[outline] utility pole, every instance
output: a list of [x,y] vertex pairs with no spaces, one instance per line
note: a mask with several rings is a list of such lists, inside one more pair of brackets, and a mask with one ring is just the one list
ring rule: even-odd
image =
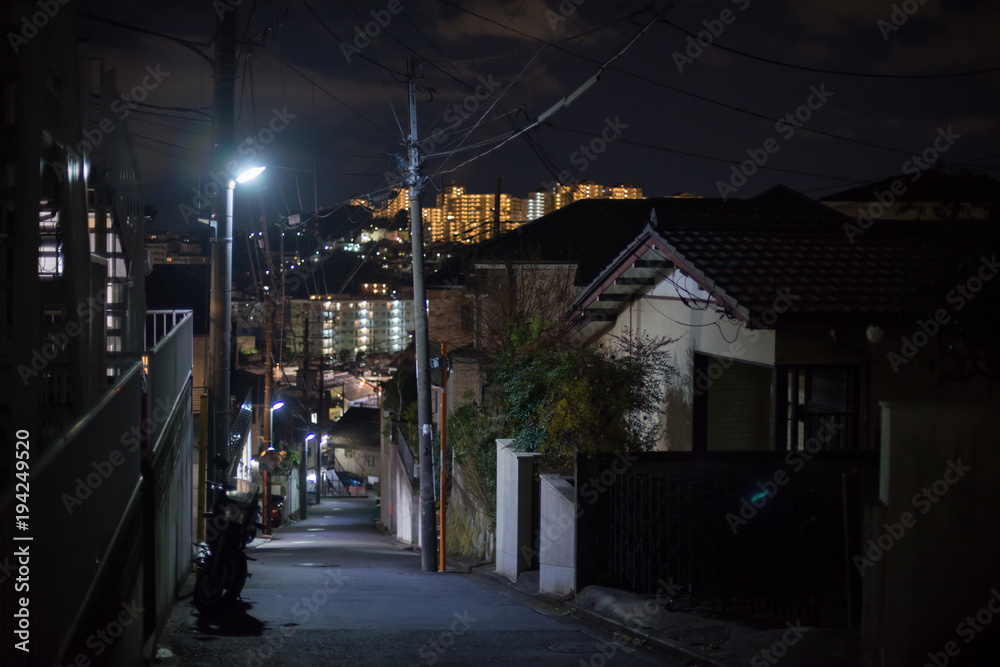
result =
[[440,409],[440,459],[440,533],[439,556],[439,572],[446,572],[446,483],[447,477],[446,454],[447,433],[446,429],[447,417],[447,391],[448,365],[446,344],[440,343],[441,390]]
[[[298,468],[299,504],[299,517],[304,521],[307,517],[307,457],[306,453],[307,449],[306,441],[303,437],[300,450],[301,454]],[[309,342],[310,338],[309,331],[310,320],[308,308],[305,313],[304,340],[305,362],[304,366],[305,372],[305,385],[304,389],[307,407],[310,405],[309,392],[310,376],[309,372],[311,359]],[[322,356],[322,334],[320,340],[320,353]],[[322,316],[320,316],[320,323],[322,326]],[[317,438],[317,446],[319,441]]]
[[423,238],[420,203],[421,183],[416,104],[415,62],[411,59],[408,63],[408,87],[410,130],[409,144],[410,156],[408,175],[410,210],[415,322],[416,371],[418,412],[420,479],[420,514],[421,520],[420,537],[422,570],[431,572],[436,570],[436,516],[434,504],[434,492],[431,413],[426,296],[423,272]]
[[230,368],[232,245],[231,211],[227,211],[228,183],[234,176],[227,172],[228,161],[234,158],[233,119],[235,67],[235,10],[221,14],[217,22],[215,46],[215,63],[212,177],[218,189],[213,204],[217,230],[212,246],[210,317],[210,403],[208,415],[211,427],[209,466],[220,455],[228,459],[229,414],[230,402]]
[[[321,350],[319,364],[320,407],[318,419],[318,426],[321,434],[317,436],[315,473],[316,477],[316,504],[320,504],[321,490],[321,484],[325,483],[325,479],[321,479],[320,474],[320,461],[322,453],[322,435],[325,431],[328,412],[326,405],[327,391],[325,384],[325,354],[322,349],[322,340],[320,341]],[[321,319],[321,332],[325,324]]]
[[500,236],[501,220],[501,177],[498,175],[496,179],[493,216],[492,233],[491,238],[496,238]]

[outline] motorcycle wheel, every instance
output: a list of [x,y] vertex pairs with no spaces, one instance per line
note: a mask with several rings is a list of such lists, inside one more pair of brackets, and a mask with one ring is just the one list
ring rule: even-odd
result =
[[230,551],[214,556],[222,559],[219,563],[207,562],[197,574],[193,594],[194,605],[203,614],[216,613],[230,606],[240,595],[248,574],[247,561],[241,552]]

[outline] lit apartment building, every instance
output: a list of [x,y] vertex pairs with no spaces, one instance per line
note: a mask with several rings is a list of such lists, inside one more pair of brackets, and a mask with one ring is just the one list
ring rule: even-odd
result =
[[579,182],[556,185],[551,192],[536,192],[530,193],[528,201],[528,219],[533,220],[546,214],[559,209],[577,200],[601,198],[618,199],[643,199],[642,189],[628,184],[621,183],[608,187],[589,180]]
[[[366,284],[371,296],[363,295],[354,298],[344,295],[312,296],[308,299],[290,299],[284,344],[296,354],[304,354],[304,334],[307,321],[309,329],[309,352],[316,359],[321,352],[328,360],[343,357],[353,360],[358,352],[380,352],[393,353],[404,349],[410,344],[410,333],[415,327],[412,304],[394,295],[385,283]],[[254,302],[233,302],[233,321],[239,323],[238,336],[256,336],[263,344],[265,321],[265,310]]]
[[320,347],[327,358],[339,356],[346,351],[346,355],[352,360],[358,352],[396,352],[408,347],[410,340],[409,332],[415,328],[412,305],[390,295],[386,297],[384,286],[379,296],[346,299],[329,296],[314,296],[309,299],[292,300],[291,324],[297,340],[302,340],[301,335],[304,331],[305,315],[309,313],[309,328],[314,354],[318,353]]
[[[493,236],[495,194],[467,194],[462,186],[452,184],[444,188],[437,196],[436,200],[438,213],[431,209],[425,209],[425,227],[430,230],[428,241],[476,242]],[[505,194],[500,194],[500,232],[509,231],[528,219],[526,200]],[[428,218],[435,221],[428,224]]]
[[544,191],[529,192],[526,204],[527,208],[527,220],[530,221],[541,217],[553,211],[553,197],[552,193]]
[[409,211],[409,202],[408,191],[404,188],[391,188],[388,192],[388,205],[383,204],[386,200],[380,197],[376,200],[375,198],[356,198],[351,200],[351,205],[364,207],[371,210],[373,218],[379,218],[390,219],[395,217],[399,211]]
[[606,188],[607,197],[611,199],[644,199],[642,189],[625,183],[619,183]]
[[441,208],[433,207],[435,208],[422,208],[422,220],[425,231],[425,241],[435,241],[447,238],[448,232],[448,227],[446,218],[444,212]]

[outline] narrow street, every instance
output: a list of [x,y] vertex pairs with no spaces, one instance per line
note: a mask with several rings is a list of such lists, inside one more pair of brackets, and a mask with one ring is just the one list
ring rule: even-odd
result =
[[272,541],[249,551],[251,576],[243,592],[243,601],[220,618],[203,620],[190,602],[191,577],[160,640],[161,665],[201,666],[216,665],[278,665],[282,667],[326,665],[641,665],[678,665],[645,647],[617,644],[611,633],[565,614],[482,574],[421,572],[419,553],[380,533],[371,520],[372,501],[365,499],[325,499],[319,507],[311,507],[308,519],[276,531]]

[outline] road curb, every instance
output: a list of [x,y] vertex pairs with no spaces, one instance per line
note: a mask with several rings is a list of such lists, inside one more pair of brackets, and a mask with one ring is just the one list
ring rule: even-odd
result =
[[[678,659],[694,660],[697,664],[706,667],[736,667],[735,663],[729,662],[722,662],[691,646],[681,642],[657,636],[640,629],[630,627],[619,621],[567,601],[562,603],[575,610],[581,618],[610,629],[616,629],[626,634],[638,637],[655,646],[668,657]],[[557,605],[541,596],[534,596],[538,599],[550,604],[558,609]]]
[[619,631],[624,634],[642,639],[660,653],[670,658],[691,661],[703,667],[738,667],[736,662],[724,662],[690,645],[653,634],[641,629],[631,627],[620,621],[575,604],[571,601],[555,599],[551,596],[537,593],[531,594],[517,588],[506,576],[477,569],[491,563],[477,563],[470,568],[470,572],[510,588],[552,608],[563,613],[569,607],[577,613],[578,618],[608,630]]

